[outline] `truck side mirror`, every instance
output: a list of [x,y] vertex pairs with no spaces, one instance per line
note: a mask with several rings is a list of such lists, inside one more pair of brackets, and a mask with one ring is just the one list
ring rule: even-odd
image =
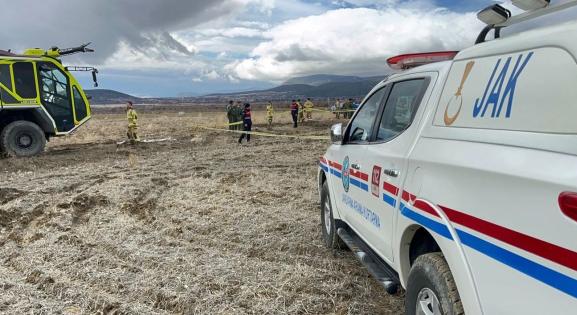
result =
[[333,143],[334,144],[342,144],[343,139],[343,135],[342,133],[343,129],[342,127],[342,123],[340,123],[333,125],[331,128],[330,136]]
[[94,69],[92,72],[92,76],[94,84],[94,87],[98,87],[97,76],[98,70]]

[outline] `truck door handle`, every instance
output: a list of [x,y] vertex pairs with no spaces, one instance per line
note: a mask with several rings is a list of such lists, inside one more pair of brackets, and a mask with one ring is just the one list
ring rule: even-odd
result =
[[384,172],[384,174],[392,177],[397,177],[399,176],[399,172],[398,170],[390,169],[386,169],[382,172]]
[[360,170],[361,168],[361,166],[359,164],[353,163],[351,164],[351,168],[352,168],[356,170]]

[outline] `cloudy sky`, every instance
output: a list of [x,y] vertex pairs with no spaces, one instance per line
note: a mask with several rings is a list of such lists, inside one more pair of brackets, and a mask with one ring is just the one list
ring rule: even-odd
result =
[[[457,50],[471,45],[483,25],[475,19],[476,11],[492,3],[492,0],[310,0],[109,0],[87,1],[57,0],[0,0],[7,3],[0,12],[4,27],[0,28],[3,49],[21,50],[27,47],[68,47],[91,41],[96,54],[68,57],[65,64],[92,65],[99,67],[101,88],[113,89],[139,96],[174,96],[270,87],[291,77],[312,74],[335,74],[368,76],[385,74],[388,70],[385,63],[386,58],[399,53],[439,50]],[[89,86],[88,76],[81,76],[81,81]]]

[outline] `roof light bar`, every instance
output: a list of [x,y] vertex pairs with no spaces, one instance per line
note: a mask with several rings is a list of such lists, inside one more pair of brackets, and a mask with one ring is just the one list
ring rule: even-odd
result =
[[511,13],[509,10],[498,4],[494,4],[482,10],[477,14],[477,18],[481,21],[488,25],[494,25],[503,23],[507,21],[511,17]]
[[400,70],[404,70],[415,67],[427,64],[444,61],[451,60],[457,55],[458,51],[446,51],[442,52],[433,52],[410,54],[405,54],[389,58],[387,61],[388,65],[393,69]]
[[523,10],[527,11],[531,11],[544,8],[548,6],[550,4],[550,0],[512,0],[512,4],[517,7]]

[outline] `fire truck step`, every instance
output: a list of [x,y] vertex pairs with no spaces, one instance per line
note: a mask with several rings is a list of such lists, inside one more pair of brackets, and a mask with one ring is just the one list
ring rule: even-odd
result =
[[388,294],[395,294],[398,290],[400,283],[397,273],[383,261],[353,232],[345,228],[339,228],[336,233],[350,249],[369,272],[385,289]]

